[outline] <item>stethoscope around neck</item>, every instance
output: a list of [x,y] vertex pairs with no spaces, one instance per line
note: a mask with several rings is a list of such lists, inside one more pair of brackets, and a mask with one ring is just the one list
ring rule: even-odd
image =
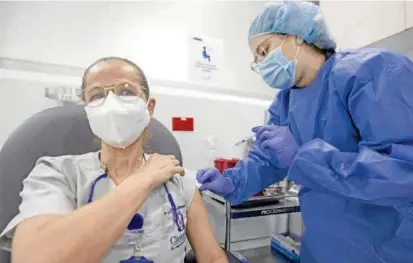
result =
[[[181,232],[185,230],[185,224],[183,216],[181,212],[178,212],[178,210],[175,203],[173,198],[168,188],[164,182],[164,188],[167,194],[167,197],[171,207],[173,219],[174,224],[176,225],[179,232]],[[144,223],[144,219],[142,215],[138,213],[136,213],[131,220],[127,227],[128,230],[137,230],[142,229]],[[107,172],[106,170],[105,173],[96,178],[93,182],[92,182],[90,191],[87,202],[88,204],[92,202],[93,200],[94,190],[96,185],[100,180],[105,179],[108,177]],[[144,156],[144,160],[146,161],[146,159]]]

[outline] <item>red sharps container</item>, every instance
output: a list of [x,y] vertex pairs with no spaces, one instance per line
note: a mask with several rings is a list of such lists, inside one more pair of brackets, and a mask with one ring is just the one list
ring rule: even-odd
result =
[[215,169],[216,168],[222,173],[225,169],[232,168],[234,167],[239,160],[240,159],[229,159],[219,158],[214,161],[215,165]]

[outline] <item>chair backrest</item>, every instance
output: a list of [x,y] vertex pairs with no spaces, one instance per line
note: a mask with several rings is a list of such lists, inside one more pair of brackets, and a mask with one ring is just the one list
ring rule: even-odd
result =
[[[19,194],[22,188],[22,182],[34,167],[35,163],[40,157],[47,156],[59,156],[71,154],[74,155],[97,151],[100,147],[100,142],[93,134],[90,128],[85,112],[81,106],[71,105],[65,105],[42,111],[34,115],[27,120],[16,129],[5,142],[0,153],[0,232],[5,228],[8,223],[18,212],[18,207],[21,201]],[[171,132],[160,122],[153,118],[148,127],[148,132],[149,136],[146,140],[144,148],[146,153],[157,153],[173,155],[182,163],[182,155],[177,141]],[[10,262],[10,255],[8,252],[0,251],[0,263]]]

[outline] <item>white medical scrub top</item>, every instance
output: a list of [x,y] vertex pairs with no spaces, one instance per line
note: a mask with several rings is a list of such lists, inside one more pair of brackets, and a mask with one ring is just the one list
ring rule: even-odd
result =
[[[71,155],[58,157],[45,157],[38,160],[35,167],[23,183],[23,189],[21,193],[22,202],[19,208],[19,213],[8,225],[0,236],[0,248],[10,249],[14,230],[19,223],[26,219],[43,214],[67,214],[87,204],[92,182],[105,172],[101,169],[98,153],[90,153],[76,156]],[[100,262],[105,263],[115,263],[131,257],[138,246],[139,254],[158,263],[183,263],[186,252],[187,242],[186,231],[179,232],[173,220],[171,207],[164,187],[160,186],[148,196],[138,211],[144,217],[144,225],[141,231],[130,231],[126,229],[124,234],[111,248]],[[186,215],[192,201],[196,187],[196,181],[194,173],[186,170],[186,175],[182,177],[177,175],[166,183],[167,187],[173,198],[179,212],[183,214],[185,225],[187,220]],[[98,181],[95,186],[93,200],[99,199],[117,187],[108,177]]]

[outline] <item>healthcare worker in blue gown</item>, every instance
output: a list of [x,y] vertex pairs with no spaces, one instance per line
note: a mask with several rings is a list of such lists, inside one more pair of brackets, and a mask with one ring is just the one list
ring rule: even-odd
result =
[[304,2],[284,2],[267,5],[252,22],[249,32],[249,43],[255,58],[252,68],[259,72],[270,87],[281,89],[269,110],[270,118],[268,126],[253,128],[257,139],[256,144],[249,154],[232,169],[225,170],[222,177],[216,169],[198,170],[197,179],[203,185],[201,190],[209,190],[223,196],[232,203],[240,203],[269,185],[282,180],[287,177],[302,186],[299,195],[305,229],[300,257],[302,263],[413,263],[413,62],[404,56],[383,49],[359,49],[334,53],[337,44],[332,40],[318,6]]

